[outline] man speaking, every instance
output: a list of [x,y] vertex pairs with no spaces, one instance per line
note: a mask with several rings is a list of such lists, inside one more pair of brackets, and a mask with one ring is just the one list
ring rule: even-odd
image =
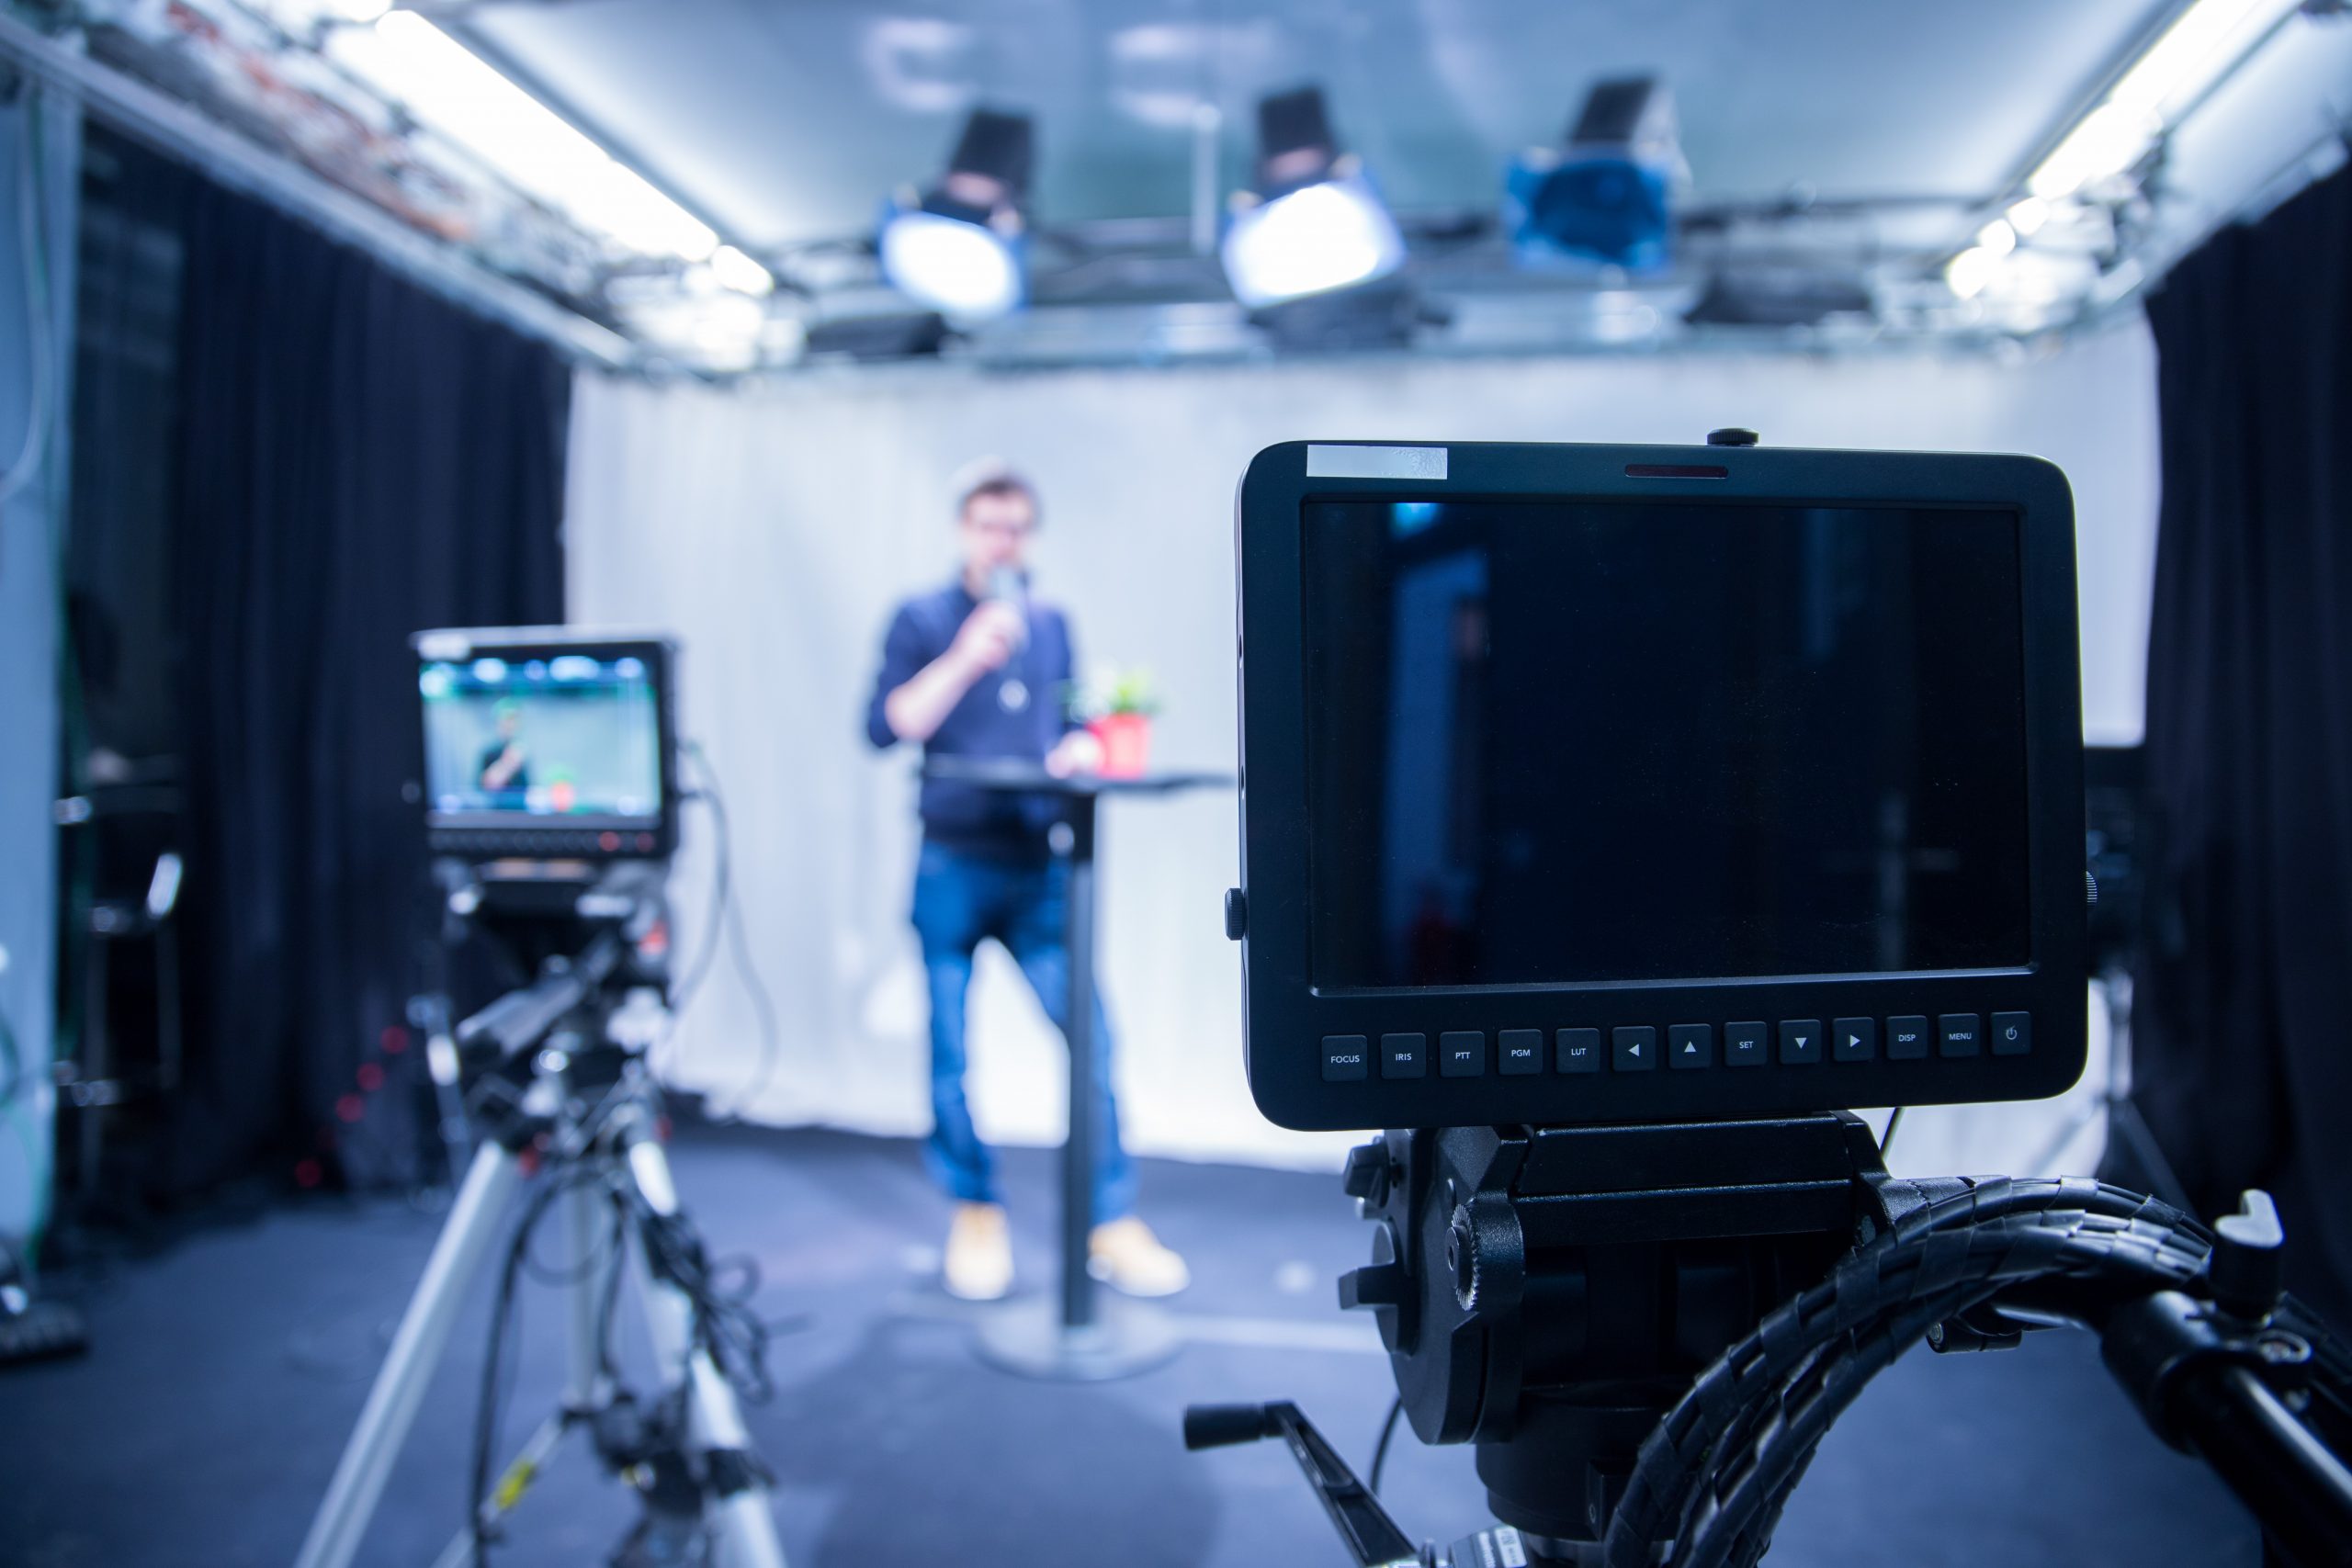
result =
[[[965,1092],[967,999],[977,944],[992,936],[1013,956],[1051,1021],[1067,1033],[1069,957],[1064,933],[1069,866],[1052,852],[1047,836],[1063,813],[1054,796],[1009,794],[926,777],[920,795],[923,834],[911,908],[928,977],[933,1128],[925,1146],[926,1165],[957,1205],[943,1262],[945,1289],[963,1299],[998,1299],[1012,1284],[1012,1250],[990,1153],[976,1131]],[[1016,472],[992,462],[968,470],[956,489],[960,573],[946,586],[903,602],[891,620],[866,722],[875,747],[917,742],[930,754],[1029,759],[1061,775],[1092,769],[1101,760],[1093,738],[1069,719],[1066,692],[1074,668],[1068,623],[1059,610],[1029,599],[1024,556],[1040,513],[1034,487]],[[1098,999],[1092,1032],[1096,1053],[1092,1265],[1097,1276],[1135,1295],[1168,1295],[1188,1283],[1187,1266],[1133,1214],[1134,1169],[1118,1139],[1109,1022]]]

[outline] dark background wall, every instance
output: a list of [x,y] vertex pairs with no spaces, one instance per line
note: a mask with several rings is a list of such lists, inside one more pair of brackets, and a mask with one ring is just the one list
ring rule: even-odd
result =
[[464,310],[295,220],[120,140],[94,131],[85,191],[85,267],[96,281],[80,324],[85,389],[75,417],[93,438],[78,479],[71,604],[83,728],[67,758],[96,799],[117,799],[75,849],[97,894],[135,880],[160,846],[186,853],[177,1009],[126,945],[114,998],[125,1055],[138,1052],[159,1007],[185,1021],[185,1069],[172,1092],[121,1119],[123,1161],[102,1177],[155,1195],[187,1191],[254,1168],[373,1183],[412,1175],[418,1142],[408,1010],[433,930],[415,805],[419,720],[408,636],[429,626],[553,623],[562,619],[561,503],[570,369],[546,347]]
[[2148,304],[2158,348],[2164,486],[2150,649],[2146,743],[2151,801],[2160,836],[2151,950],[2139,973],[2139,1095],[2157,1136],[2200,1210],[2233,1210],[2240,1188],[2261,1185],[2281,1194],[2306,1289],[2349,1307],[2341,1281],[2352,1279],[2352,1167],[2343,1131],[2352,1097],[2352,173],[2338,172],[2254,225],[2225,231],[2179,265]]

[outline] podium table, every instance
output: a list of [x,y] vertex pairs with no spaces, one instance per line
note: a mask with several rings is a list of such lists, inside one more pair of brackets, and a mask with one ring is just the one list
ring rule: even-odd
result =
[[1233,775],[1209,772],[1169,772],[1118,778],[1091,774],[1055,777],[1040,764],[1015,759],[947,755],[926,760],[924,776],[986,789],[1063,797],[1069,806],[1069,877],[1065,937],[1069,963],[1066,1036],[1069,1052],[1069,1130],[1062,1152],[1062,1222],[1058,1299],[1018,1299],[1001,1304],[980,1322],[977,1344],[982,1358],[1007,1371],[1038,1378],[1094,1382],[1137,1373],[1171,1359],[1180,1346],[1168,1314],[1147,1303],[1099,1293],[1090,1269],[1095,1132],[1091,1114],[1096,1088],[1094,956],[1097,806],[1104,795],[1161,797],[1190,789],[1233,786]]

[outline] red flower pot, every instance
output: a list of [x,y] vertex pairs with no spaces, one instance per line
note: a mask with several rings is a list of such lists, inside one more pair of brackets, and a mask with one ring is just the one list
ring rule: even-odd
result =
[[1102,748],[1102,757],[1100,771],[1103,776],[1117,778],[1140,778],[1148,769],[1150,730],[1150,716],[1140,712],[1107,715],[1090,723],[1089,728]]

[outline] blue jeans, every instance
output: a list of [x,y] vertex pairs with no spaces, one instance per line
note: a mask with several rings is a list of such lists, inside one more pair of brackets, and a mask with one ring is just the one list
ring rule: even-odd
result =
[[[990,1152],[977,1133],[966,1096],[967,1000],[976,949],[983,938],[993,937],[1012,953],[1052,1022],[1067,1035],[1069,965],[1065,928],[1069,872],[1066,861],[1001,861],[959,852],[926,840],[921,852],[911,909],[928,978],[934,1127],[925,1145],[925,1162],[941,1186],[958,1201],[1001,1202]],[[1092,1028],[1095,1064],[1093,1213],[1097,1224],[1125,1216],[1133,1209],[1136,1182],[1132,1162],[1120,1145],[1111,1072],[1113,1047],[1109,1021],[1098,989]]]

